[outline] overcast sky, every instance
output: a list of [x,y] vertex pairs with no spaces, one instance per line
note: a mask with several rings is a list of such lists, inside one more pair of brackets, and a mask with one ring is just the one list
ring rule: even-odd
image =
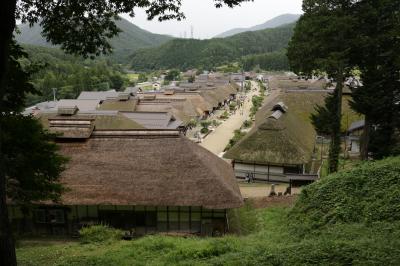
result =
[[135,18],[131,18],[127,15],[122,15],[136,25],[151,32],[171,35],[177,37],[183,37],[185,32],[187,37],[190,37],[192,25],[194,29],[194,37],[203,39],[213,37],[218,34],[233,28],[242,27],[248,27],[261,24],[270,19],[279,15],[288,13],[295,14],[302,14],[301,8],[302,0],[256,0],[253,2],[244,3],[240,6],[231,9],[226,7],[218,9],[214,8],[212,0],[183,0],[182,9],[186,15],[186,19],[180,22],[174,21],[169,21],[159,22],[156,20],[152,21],[148,21],[143,10],[137,10]]

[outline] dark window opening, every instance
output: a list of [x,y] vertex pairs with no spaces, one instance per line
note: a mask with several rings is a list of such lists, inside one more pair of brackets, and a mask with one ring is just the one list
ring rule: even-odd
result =
[[285,166],[284,169],[284,173],[287,174],[302,174],[302,167],[298,166]]

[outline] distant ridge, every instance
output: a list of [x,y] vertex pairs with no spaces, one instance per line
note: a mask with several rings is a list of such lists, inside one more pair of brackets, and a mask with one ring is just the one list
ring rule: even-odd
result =
[[265,22],[265,23],[248,28],[235,28],[220,34],[214,37],[215,38],[223,38],[232,36],[241,33],[248,31],[256,31],[270,28],[274,28],[282,26],[286,24],[288,24],[293,23],[297,21],[301,15],[299,14],[283,14]]
[[[117,36],[111,39],[110,43],[114,49],[113,57],[119,59],[123,58],[137,50],[143,48],[155,47],[165,43],[168,41],[173,39],[173,37],[166,35],[155,34],[142,29],[126,20],[127,19],[120,18],[120,20],[116,20],[116,25],[122,32]],[[18,26],[20,34],[15,34],[15,38],[19,43],[47,47],[54,47],[52,44],[47,42],[45,38],[41,36],[42,27],[36,23],[31,29],[28,24],[23,24]]]

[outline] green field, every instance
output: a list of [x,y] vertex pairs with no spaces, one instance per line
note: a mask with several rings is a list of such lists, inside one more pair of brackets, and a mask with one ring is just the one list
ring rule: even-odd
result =
[[126,76],[129,80],[131,82],[136,82],[138,80],[139,76],[139,74],[133,73],[130,73],[126,74]]
[[329,176],[305,188],[293,208],[281,207],[255,209],[250,202],[230,215],[231,228],[235,234],[219,238],[209,238],[158,236],[150,236],[131,241],[113,240],[104,240],[87,244],[76,242],[25,240],[18,243],[17,253],[19,265],[399,265],[400,253],[400,157],[374,163],[364,164],[352,170]]

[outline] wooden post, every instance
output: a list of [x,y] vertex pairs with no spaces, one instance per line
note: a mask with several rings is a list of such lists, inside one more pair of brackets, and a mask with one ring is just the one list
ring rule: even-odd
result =
[[189,230],[191,234],[192,230],[192,219],[190,218],[192,218],[191,214],[192,216],[192,210],[190,205],[189,210]]
[[169,214],[169,208],[167,205],[167,232],[171,231],[170,230]]

